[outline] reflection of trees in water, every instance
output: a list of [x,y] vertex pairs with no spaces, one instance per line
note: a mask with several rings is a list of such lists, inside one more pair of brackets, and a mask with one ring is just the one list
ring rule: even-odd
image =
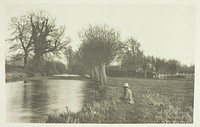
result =
[[31,96],[30,90],[31,92],[30,86],[32,85],[24,85],[23,96],[23,108],[29,108],[30,106],[30,94]]
[[[80,105],[85,104],[95,99],[95,90],[96,84],[95,82],[87,81],[83,81],[83,85],[80,81],[76,82],[72,81],[65,80],[67,81],[58,81],[60,82],[53,80],[49,81],[41,81],[37,80],[39,81],[33,81],[30,83],[24,84],[23,89],[23,98],[22,103],[23,109],[24,109],[32,116],[28,116],[32,123],[33,122],[38,122],[38,119],[43,118],[45,114],[52,113],[58,111],[60,111],[63,106],[63,108],[67,105],[69,105],[69,108],[75,109],[76,108]],[[80,84],[80,85],[75,84],[77,83]]]
[[95,92],[97,92],[96,89],[96,82],[88,81],[90,82],[85,82],[84,86],[86,87],[83,87],[83,93],[85,96],[83,102],[83,104],[85,104],[91,101],[91,100],[95,100]]
[[31,114],[33,114],[36,116],[31,116],[37,118],[39,114],[42,115],[41,113],[45,113],[47,112],[49,96],[47,92],[48,90],[48,85],[45,84],[45,81],[40,80],[36,80],[38,81],[34,81],[31,85],[24,85],[24,89],[23,102],[23,106],[24,108],[28,108],[30,110]]

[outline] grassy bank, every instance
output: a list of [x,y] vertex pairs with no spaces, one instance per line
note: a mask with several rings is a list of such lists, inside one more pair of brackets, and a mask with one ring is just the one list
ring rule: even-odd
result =
[[[65,113],[49,115],[40,122],[53,123],[193,123],[193,109],[194,87],[194,80],[189,79],[185,80],[157,80],[147,79],[125,78],[108,78],[108,84],[105,88],[99,87],[95,95],[97,100],[91,102],[84,106],[82,110],[76,113],[71,112],[67,110]],[[118,99],[123,95],[122,83],[128,82],[133,92],[135,104],[133,105],[127,104]]]
[[9,73],[6,73],[6,82],[22,81],[23,79],[26,83],[27,82],[35,80],[41,80],[48,79],[52,80],[50,79],[55,80],[85,80],[83,81],[87,80],[91,80],[89,78],[83,77],[79,76],[81,77],[73,76],[68,76],[70,77],[64,76],[36,76],[38,75],[31,77],[27,77],[29,76],[25,73],[21,72],[13,72]]

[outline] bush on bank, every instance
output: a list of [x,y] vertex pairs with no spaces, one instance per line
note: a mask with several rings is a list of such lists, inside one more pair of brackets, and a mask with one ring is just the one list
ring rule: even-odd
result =
[[41,64],[41,69],[36,72],[34,71],[34,67],[32,63],[32,61],[30,61],[27,66],[25,70],[29,77],[42,76],[48,76],[56,74],[62,74],[66,72],[66,68],[64,64],[60,62],[56,61],[43,61],[42,66]]
[[30,60],[26,68],[24,70],[24,67],[22,66],[9,65],[5,65],[6,77],[6,82],[15,81],[23,80],[24,79],[28,77],[33,77],[48,76],[56,74],[62,74],[66,72],[66,68],[64,64],[60,62],[54,61],[45,61],[41,68],[42,69],[37,72],[32,71],[34,70],[33,64],[32,66],[31,62]]
[[25,78],[29,76],[25,73],[21,72],[13,72],[11,73],[6,73],[6,82],[15,81],[23,80]]

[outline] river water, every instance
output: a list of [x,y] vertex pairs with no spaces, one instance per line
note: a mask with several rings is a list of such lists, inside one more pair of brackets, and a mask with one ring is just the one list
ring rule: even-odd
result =
[[15,122],[20,123],[24,122],[26,123],[37,122],[42,118],[48,114],[55,114],[62,113],[66,111],[66,105],[71,111],[75,112],[79,111],[82,107],[87,101],[87,97],[90,96],[88,91],[90,91],[94,88],[94,84],[90,81],[74,80],[53,79],[49,79],[45,80],[38,80],[25,83],[23,81],[6,83],[6,94],[7,122]]

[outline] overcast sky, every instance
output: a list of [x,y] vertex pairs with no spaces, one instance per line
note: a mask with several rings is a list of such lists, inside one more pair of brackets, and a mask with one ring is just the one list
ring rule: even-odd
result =
[[[169,59],[177,59],[182,63],[187,65],[194,64],[195,54],[195,10],[194,6],[179,5],[148,5],[144,6],[128,5],[117,5],[113,4],[107,5],[99,4],[75,4],[53,5],[19,5],[15,4],[11,5],[6,5],[6,23],[8,24],[11,17],[17,16],[21,15],[26,14],[27,11],[42,10],[49,12],[52,17],[56,17],[56,21],[58,25],[66,25],[66,34],[71,37],[72,41],[72,45],[73,49],[77,50],[80,43],[78,33],[81,29],[89,24],[106,24],[115,29],[120,31],[123,41],[131,37],[135,38],[140,42],[142,51],[143,50],[146,55],[152,55],[158,57]],[[9,34],[8,29],[6,34],[7,38]]]

